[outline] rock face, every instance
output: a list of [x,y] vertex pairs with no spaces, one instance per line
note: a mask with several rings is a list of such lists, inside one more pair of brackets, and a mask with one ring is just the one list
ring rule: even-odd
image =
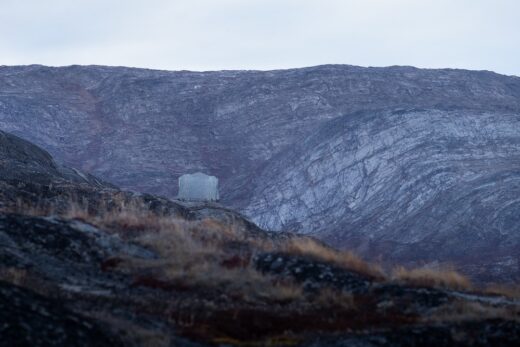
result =
[[275,71],[173,72],[91,66],[58,68],[35,66],[0,68],[0,128],[22,136],[45,148],[63,162],[126,188],[173,197],[177,194],[174,183],[180,174],[189,171],[202,171],[220,177],[221,201],[245,213],[264,227],[271,229],[291,229],[315,234],[339,246],[356,249],[364,254],[408,262],[437,260],[455,262],[471,274],[486,279],[518,279],[520,270],[515,255],[518,249],[518,186],[520,78],[483,71],[445,70],[423,70],[410,67],[369,68],[330,65],[311,68]]
[[0,281],[0,318],[3,323],[0,329],[2,340],[1,344],[5,346],[40,346],[63,345],[88,346],[124,346],[117,338],[110,338],[98,324],[89,319],[63,308],[62,304],[58,301],[41,296],[31,291]]
[[[484,346],[488,345],[517,346],[520,339],[520,301],[513,297],[468,290],[460,281],[448,285],[392,279],[382,272],[350,256],[346,257],[307,237],[264,231],[232,211],[213,203],[186,206],[155,196],[134,194],[101,184],[94,178],[83,180],[67,171],[63,172],[46,152],[14,136],[0,134],[0,156],[3,168],[16,168],[16,177],[10,177],[8,169],[0,172],[0,346],[176,346],[197,347],[221,345],[320,346]],[[60,213],[60,204],[69,204],[72,194],[88,202],[87,211]],[[33,205],[13,206],[13,199]],[[56,209],[44,209],[48,204],[56,205]]]
[[267,166],[258,177],[274,183],[268,186],[259,183],[246,210],[262,226],[277,229],[310,230],[335,245],[354,247],[373,258],[382,254],[386,261],[401,263],[447,261],[481,279],[496,280],[506,277],[516,281],[520,280],[520,264],[517,256],[520,252],[520,174],[520,114],[467,111],[417,111],[359,113],[340,118],[322,128],[278,159],[286,165],[275,163]]
[[0,131],[0,177],[5,181],[22,181],[45,184],[49,184],[53,182],[66,182],[83,183],[100,187],[109,185],[88,174],[83,173],[77,170],[59,164],[55,162],[49,153],[27,141],[7,133]]

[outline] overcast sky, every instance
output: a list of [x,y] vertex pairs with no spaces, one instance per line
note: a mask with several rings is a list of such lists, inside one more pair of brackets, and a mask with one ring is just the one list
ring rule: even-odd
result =
[[141,0],[0,0],[0,65],[42,64],[56,66],[76,64],[120,65],[174,70],[273,69],[308,66],[333,63],[368,66],[409,65],[421,67],[446,67],[485,70],[520,76],[520,0]]

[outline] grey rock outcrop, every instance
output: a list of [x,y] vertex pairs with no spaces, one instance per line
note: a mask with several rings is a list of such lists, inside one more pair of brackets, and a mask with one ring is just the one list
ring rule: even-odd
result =
[[103,330],[102,325],[95,322],[63,307],[61,302],[41,296],[31,291],[0,281],[0,319],[3,323],[0,327],[0,334],[2,338],[0,345],[5,346],[40,346],[63,345],[86,346],[124,346],[117,338],[108,336],[107,332]]
[[23,181],[36,183],[49,184],[53,182],[67,182],[82,183],[99,187],[106,187],[111,185],[101,181],[89,174],[83,173],[78,170],[61,165],[54,161],[50,154],[44,150],[27,141],[0,130],[0,177],[2,180]]

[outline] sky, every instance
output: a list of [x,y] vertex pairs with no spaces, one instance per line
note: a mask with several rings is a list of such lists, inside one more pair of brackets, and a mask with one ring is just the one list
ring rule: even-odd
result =
[[347,64],[365,66],[409,65],[427,68],[461,68],[477,70],[490,70],[504,74],[520,76],[520,0],[141,0],[0,0],[0,65],[15,65],[38,64],[57,66],[77,64],[89,64],[138,67],[169,70],[278,69],[330,64]]

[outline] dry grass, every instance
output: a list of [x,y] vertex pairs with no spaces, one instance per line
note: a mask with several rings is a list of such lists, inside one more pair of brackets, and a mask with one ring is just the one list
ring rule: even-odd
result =
[[[224,248],[227,242],[247,242],[247,236],[232,225],[228,225],[213,219],[205,219],[197,221],[190,221],[169,216],[158,216],[139,203],[134,202],[121,204],[109,211],[93,215],[80,205],[74,204],[61,216],[70,219],[79,219],[109,231],[116,232],[122,237],[142,245],[156,252],[160,258],[151,260],[122,257],[114,267],[118,271],[136,275],[147,273],[161,282],[181,287],[198,288],[218,288],[246,301],[251,300],[291,301],[300,298],[303,294],[301,287],[289,282],[282,283],[271,277],[262,274],[251,267],[249,263],[251,255],[234,254]],[[227,261],[234,256],[239,257],[237,264]],[[248,244],[249,247],[260,247],[263,243]]]
[[[282,303],[305,300],[303,289],[300,285],[288,280],[282,281],[270,276],[261,273],[250,267],[242,269],[222,270],[222,268],[218,269],[214,274],[209,277],[214,279],[213,283],[219,283],[224,288],[226,292],[231,294],[235,298],[240,299],[244,302],[255,302],[262,301]],[[209,283],[206,278],[202,278],[203,283]]]
[[[118,234],[121,238],[151,250],[157,255],[157,259],[144,259],[122,254],[106,259],[101,266],[102,271],[116,271],[126,274],[133,288],[137,286],[160,289],[160,291],[136,291],[138,293],[160,298],[161,305],[142,305],[153,314],[162,315],[175,326],[175,333],[182,331],[199,334],[204,338],[221,337],[212,341],[237,345],[265,345],[265,341],[249,341],[249,332],[272,330],[275,344],[297,345],[298,341],[284,335],[286,331],[305,331],[307,322],[309,326],[340,331],[354,327],[363,319],[371,324],[373,319],[399,324],[401,317],[393,313],[394,308],[382,311],[375,308],[370,295],[356,295],[324,285],[316,292],[304,290],[304,284],[256,271],[252,260],[257,253],[272,252],[306,257],[331,264],[366,275],[377,281],[393,280],[411,286],[441,287],[462,290],[472,289],[470,281],[455,271],[424,268],[408,270],[401,267],[394,270],[390,279],[379,266],[364,261],[352,253],[337,251],[312,238],[297,236],[278,238],[244,231],[240,226],[213,219],[189,220],[152,212],[140,198],[130,199],[126,196],[118,195],[98,204],[94,210],[84,201],[71,201],[66,209],[55,209],[40,205],[35,207],[19,202],[14,212],[39,216],[53,214],[63,218],[81,220],[106,231]],[[126,341],[149,347],[167,346],[176,342],[168,329],[141,326],[106,312],[90,312],[90,316],[105,323]],[[434,310],[422,319],[426,322],[443,322],[472,320],[486,318],[507,318],[518,319],[519,313],[511,309],[460,300]],[[28,285],[28,274],[15,268],[0,272],[0,277],[21,285]],[[505,292],[504,288],[495,287],[488,292]],[[238,323],[245,322],[240,332],[235,332]],[[221,324],[227,318],[230,327]]]
[[[146,246],[159,254],[161,259],[152,261],[145,261],[126,259],[116,266],[121,270],[129,273],[144,270],[154,272],[167,281],[182,282],[190,286],[226,286],[230,288],[243,288],[254,297],[261,297],[270,290],[275,298],[291,297],[296,298],[301,295],[301,290],[293,288],[293,284],[273,285],[275,281],[267,276],[257,273],[249,264],[251,257],[258,252],[279,252],[308,257],[333,264],[371,277],[377,280],[385,280],[389,278],[379,265],[367,263],[351,252],[337,251],[310,237],[297,236],[275,240],[268,238],[254,237],[234,226],[212,219],[190,221],[170,216],[162,216],[150,211],[140,198],[129,199],[121,194],[110,195],[110,203],[102,202],[94,215],[86,202],[74,200],[70,202],[67,209],[56,214],[68,219],[79,219],[109,231],[117,233],[122,237]],[[439,287],[461,290],[468,290],[473,287],[467,278],[453,270],[436,270],[428,268],[408,269],[400,267],[394,270],[391,277],[395,281],[416,286]],[[42,206],[31,207],[20,202],[16,207],[17,212],[33,215],[44,215],[57,212]],[[225,248],[227,243],[243,243],[248,250],[248,254],[235,253]],[[494,286],[494,292],[499,292],[498,288]],[[507,296],[514,295],[509,290]],[[228,260],[235,256],[234,262]]]
[[86,204],[82,204],[77,202],[70,202],[66,210],[62,212],[56,211],[52,211],[52,214],[56,214],[66,219],[77,219],[87,221],[91,220],[94,216],[90,213]]
[[367,263],[351,252],[347,251],[338,251],[319,242],[311,238],[305,237],[294,237],[286,241],[283,246],[283,251],[292,254],[312,257],[313,258],[338,265],[344,268],[368,275],[375,278],[381,279],[385,278],[383,270],[378,265]]
[[10,267],[0,267],[0,279],[2,280],[18,286],[25,286],[29,278],[29,272],[25,269]]
[[[143,273],[148,273],[164,283],[193,288],[217,288],[245,301],[264,300],[282,302],[296,300],[304,295],[301,287],[289,281],[283,282],[259,272],[252,268],[249,263],[250,256],[237,266],[226,265],[226,260],[233,256],[223,246],[228,242],[246,242],[249,238],[232,225],[228,225],[216,220],[210,219],[191,221],[169,216],[160,216],[152,212],[137,199],[132,201],[119,200],[109,209],[102,209],[96,214],[91,213],[85,204],[72,201],[68,209],[59,213],[49,208],[27,206],[20,203],[13,212],[36,216],[56,214],[63,218],[82,220],[105,230],[117,233],[122,237],[142,245],[156,252],[160,258],[151,260],[136,259],[122,256],[113,267],[118,271],[138,276]],[[259,240],[248,245],[254,248],[270,244]],[[257,249],[258,252],[266,249]]]
[[5,207],[3,208],[2,212],[16,213],[25,215],[36,216],[45,216],[53,214],[54,210],[52,207],[42,203],[32,204],[25,201],[20,198],[17,198],[13,206]]
[[356,309],[354,301],[354,297],[352,294],[342,291],[330,288],[322,288],[319,292],[317,296],[313,298],[313,303],[321,307],[330,307],[343,309],[348,310]]
[[427,268],[407,269],[403,267],[397,267],[393,272],[392,278],[397,281],[410,285],[418,286],[447,288],[457,290],[470,290],[472,287],[471,281],[467,278],[454,270],[450,269],[435,269]]
[[301,287],[291,282],[282,283],[253,269],[248,258],[231,266],[225,262],[234,256],[222,248],[223,243],[235,238],[237,234],[234,230],[214,220],[188,221],[163,218],[160,223],[154,225],[154,230],[137,236],[134,241],[154,250],[160,255],[160,259],[147,261],[128,259],[117,266],[126,272],[133,271],[138,273],[144,270],[150,271],[159,279],[178,286],[194,288],[217,288],[245,301],[264,299],[275,301],[289,301],[299,299],[303,294]]
[[[251,239],[235,228],[213,219],[204,219],[200,221],[190,221],[169,217],[161,217],[147,213],[142,214],[142,208],[130,209],[95,217],[93,224],[118,230],[138,229],[145,232],[137,233],[133,241],[152,249],[160,255],[160,259],[148,261],[128,259],[118,264],[118,268],[126,273],[149,271],[163,281],[185,287],[196,288],[219,288],[232,296],[245,302],[263,300],[278,302],[298,301],[305,300],[302,286],[289,281],[281,282],[274,277],[260,273],[249,263],[254,252],[276,251],[311,257],[322,261],[334,263],[343,267],[376,277],[384,276],[379,268],[368,264],[349,252],[338,252],[310,238],[293,237],[276,243],[268,239]],[[353,302],[351,296],[340,291],[323,289],[317,298],[312,299],[314,304],[329,307],[335,306],[352,308]],[[229,241],[247,243],[252,252],[245,255],[234,255],[222,247]],[[228,259],[238,258],[234,266],[223,266]]]
[[520,299],[520,285],[506,285],[493,284],[489,285],[485,288],[484,293],[493,295],[497,295],[504,296],[510,298],[516,299]]
[[445,322],[453,322],[468,321],[499,318],[504,319],[511,319],[518,320],[520,313],[517,308],[499,307],[495,307],[488,305],[484,305],[478,302],[456,301],[440,307],[423,319],[424,321]]
[[[253,303],[260,302],[289,302],[304,299],[304,293],[301,286],[291,281],[281,281],[274,277],[260,273],[251,267],[228,269],[221,266],[217,263],[189,261],[183,264],[166,260],[154,260],[143,263],[121,263],[121,271],[139,274],[147,270],[152,270],[152,281],[151,286],[166,288],[175,288],[183,290],[216,290],[235,300],[245,303],[249,302]],[[149,278],[137,282],[150,286],[146,283]]]

